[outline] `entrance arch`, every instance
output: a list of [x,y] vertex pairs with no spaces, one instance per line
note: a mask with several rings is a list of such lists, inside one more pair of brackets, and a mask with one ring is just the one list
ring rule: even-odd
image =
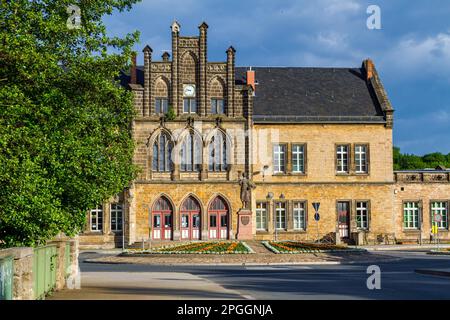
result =
[[210,239],[229,239],[229,223],[230,219],[229,216],[229,208],[225,200],[221,196],[217,196],[211,203],[208,209],[208,230]]
[[188,198],[184,200],[181,206],[180,215],[180,222],[181,240],[200,240],[201,218],[201,208],[199,203],[193,196],[189,196]]
[[152,210],[151,228],[152,232],[152,239],[157,240],[172,240],[173,230],[173,208],[171,204],[167,198],[162,195],[154,204]]

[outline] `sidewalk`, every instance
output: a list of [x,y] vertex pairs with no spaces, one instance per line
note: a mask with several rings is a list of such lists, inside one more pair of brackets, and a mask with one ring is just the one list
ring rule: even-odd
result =
[[[352,248],[356,248],[365,249],[369,251],[379,251],[400,250],[427,250],[436,249],[436,244],[425,244],[423,245],[378,245],[358,246],[354,246],[352,245],[348,247]],[[446,248],[446,249],[450,248],[450,244],[441,244],[440,243],[439,248],[443,249]]]

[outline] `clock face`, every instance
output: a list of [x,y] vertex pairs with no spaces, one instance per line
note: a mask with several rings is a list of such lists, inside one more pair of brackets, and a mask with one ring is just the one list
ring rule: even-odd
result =
[[195,86],[193,85],[185,85],[183,91],[184,96],[189,97],[195,97]]

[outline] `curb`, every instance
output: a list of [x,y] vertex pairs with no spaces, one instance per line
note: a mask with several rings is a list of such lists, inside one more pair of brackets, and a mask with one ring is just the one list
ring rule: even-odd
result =
[[425,269],[418,269],[414,270],[414,272],[419,274],[432,275],[437,276],[450,277],[450,271],[433,270]]
[[428,252],[427,253],[427,254],[432,255],[439,255],[450,256],[450,251],[448,252],[432,251]]
[[337,261],[332,261],[304,262],[291,262],[257,263],[199,263],[195,264],[189,263],[162,263],[158,264],[140,263],[126,262],[104,261],[96,261],[91,259],[87,259],[83,261],[84,263],[99,264],[109,264],[114,265],[118,264],[137,265],[142,265],[177,266],[273,266],[296,265],[340,265],[344,263]]

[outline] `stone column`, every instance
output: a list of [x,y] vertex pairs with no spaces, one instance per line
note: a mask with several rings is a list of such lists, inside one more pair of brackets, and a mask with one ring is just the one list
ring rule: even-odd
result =
[[273,224],[274,217],[274,213],[275,207],[274,209],[274,204],[273,200],[267,202],[268,214],[267,216],[268,220],[268,232],[269,234],[273,234],[275,229],[274,222]]
[[234,102],[235,72],[235,50],[231,45],[226,52],[227,54],[227,96],[227,116],[235,116]]
[[178,104],[178,86],[179,88],[178,79],[178,45],[180,26],[176,21],[171,25],[172,35],[172,69],[171,67],[172,75],[171,74],[172,82],[172,104],[174,111],[177,115],[183,113]]
[[152,108],[151,103],[151,73],[150,71],[152,50],[148,45],[143,49],[144,55],[144,82],[143,105],[143,116],[147,116],[151,114],[152,113],[151,108]]
[[286,207],[287,213],[286,211],[287,217],[287,231],[293,231],[294,226],[293,217],[293,202],[294,201],[290,200],[286,202],[287,209]]
[[199,27],[200,32],[199,43],[199,103],[200,115],[204,117],[207,113],[206,108],[207,103],[206,88],[206,77],[207,55],[207,32],[208,26],[204,21]]
[[106,202],[102,204],[103,218],[103,228],[102,230],[104,235],[109,235],[111,234],[110,215],[110,203],[108,202]]

